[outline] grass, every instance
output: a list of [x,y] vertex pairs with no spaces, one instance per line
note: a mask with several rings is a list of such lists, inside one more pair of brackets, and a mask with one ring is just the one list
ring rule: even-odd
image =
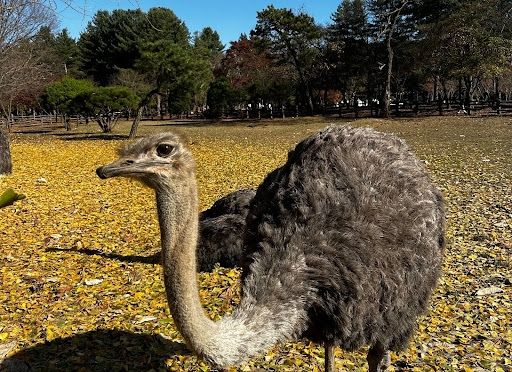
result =
[[[70,133],[53,129],[44,134],[14,134],[12,144],[14,174],[0,178],[0,191],[10,187],[27,195],[26,199],[0,211],[0,359],[8,352],[7,364],[27,363],[35,370],[208,370],[207,366],[188,352],[170,318],[163,288],[160,266],[148,260],[159,248],[159,236],[153,197],[150,191],[133,181],[112,179],[107,182],[99,180],[94,173],[95,168],[114,159],[130,123],[120,123],[111,136],[102,136],[94,125],[81,126]],[[391,120],[365,119],[352,122],[396,134],[405,139],[421,159],[425,160],[435,181],[444,192],[448,205],[448,243],[443,276],[433,297],[429,313],[420,320],[418,330],[406,351],[392,355],[393,370],[472,370],[511,371],[512,330],[509,323],[512,318],[512,207],[511,178],[512,120],[507,118],[432,117],[410,120]],[[319,118],[209,124],[199,123],[143,122],[140,135],[159,131],[176,130],[187,137],[197,161],[201,209],[205,208],[222,195],[239,188],[257,186],[268,172],[285,161],[287,152],[296,142],[328,124],[330,119]],[[275,346],[267,354],[251,360],[238,370],[321,370],[323,366],[323,349],[306,341]],[[215,319],[230,311],[237,300],[237,270],[218,270],[200,275],[201,298],[209,315]],[[365,370],[364,351],[349,353],[337,350],[337,367],[342,370]],[[476,291],[493,287],[501,292],[478,296]],[[332,119],[335,124],[346,123]]]

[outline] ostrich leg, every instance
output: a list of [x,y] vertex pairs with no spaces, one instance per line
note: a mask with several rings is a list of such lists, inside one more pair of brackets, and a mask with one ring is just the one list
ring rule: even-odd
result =
[[369,367],[369,372],[378,372],[386,370],[390,363],[390,358],[389,351],[385,350],[381,343],[378,342],[370,348],[367,355],[367,360]]
[[325,353],[325,372],[334,372],[334,350],[335,346],[330,342],[326,341],[324,345]]

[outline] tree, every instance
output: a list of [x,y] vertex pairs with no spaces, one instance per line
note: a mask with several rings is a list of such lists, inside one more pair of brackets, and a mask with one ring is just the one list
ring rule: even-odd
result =
[[247,89],[253,84],[257,84],[258,78],[262,73],[271,69],[272,65],[272,59],[263,51],[256,48],[254,39],[250,39],[245,35],[241,35],[239,40],[232,42],[221,63],[218,73],[227,79],[231,87],[238,90],[247,92]]
[[379,36],[384,38],[384,43],[386,48],[387,54],[386,75],[384,92],[382,102],[382,117],[390,117],[391,87],[391,82],[393,69],[394,51],[392,43],[395,32],[400,24],[403,20],[404,14],[408,14],[409,9],[417,0],[371,0],[369,7],[373,15],[374,25],[379,31]]
[[152,8],[146,13],[141,10],[125,10],[117,9],[112,12],[98,11],[78,41],[81,59],[82,69],[99,84],[104,86],[112,83],[121,69],[133,68],[141,55],[141,49],[146,43],[166,40],[182,45],[188,45],[189,33],[185,25],[170,9],[162,8]]
[[490,0],[486,2],[473,1],[463,6],[452,7],[452,11],[446,14],[443,18],[425,26],[424,50],[431,51],[430,68],[435,74],[445,80],[451,78],[459,80],[462,84],[465,108],[469,111],[471,107],[471,98],[479,82],[486,78],[496,78],[510,70],[510,62],[512,58],[512,40],[509,27],[509,21],[503,16],[512,11],[512,4],[506,1],[496,0]]
[[63,68],[64,74],[72,77],[79,78],[83,77],[83,73],[80,69],[79,62],[79,49],[77,43],[74,39],[69,36],[67,29],[63,29],[62,31],[55,36],[54,47],[55,53],[58,57],[59,61],[58,60],[59,66]]
[[327,52],[326,61],[334,67],[334,79],[337,83],[338,87],[344,94],[345,98],[355,96],[357,92],[367,88],[367,83],[369,72],[369,39],[370,35],[369,28],[368,15],[363,0],[343,0],[331,17],[333,22],[327,29]]
[[8,174],[12,172],[12,163],[10,149],[9,138],[7,133],[0,126],[0,175],[4,174]]
[[138,98],[129,88],[120,86],[109,86],[107,87],[97,87],[85,90],[74,97],[69,104],[69,109],[74,112],[86,116],[94,117],[101,129],[105,133],[110,133],[116,124],[121,114],[133,109],[137,106]]
[[298,78],[295,69],[289,64],[277,63],[266,51],[256,47],[256,42],[254,38],[249,38],[245,35],[241,35],[238,41],[232,42],[223,59],[220,67],[216,72],[220,79],[226,79],[229,83],[231,91],[232,106],[243,102],[251,103],[253,107],[257,107],[262,103],[270,103],[274,106],[281,106],[282,111],[287,102],[295,102],[295,97]]
[[132,67],[135,61],[139,57],[137,44],[138,38],[138,33],[141,32],[144,15],[141,10],[115,10],[111,13],[104,11],[98,11],[79,38],[78,45],[80,52],[81,65],[83,70],[96,82],[101,85],[107,85],[112,82],[120,68]]
[[200,32],[195,34],[194,39],[194,46],[198,51],[198,53],[204,54],[205,58],[209,59],[212,66],[212,68],[216,68],[219,64],[223,56],[222,51],[224,50],[224,46],[221,41],[219,34],[210,27],[206,27]]
[[233,105],[236,101],[237,94],[231,87],[228,81],[224,77],[219,79],[215,80],[210,84],[207,94],[207,104],[208,110],[207,115],[211,118],[221,118]]
[[81,80],[68,77],[64,77],[63,79],[48,86],[44,96],[44,101],[48,104],[50,108],[58,111],[63,115],[66,131],[71,129],[69,121],[70,115],[77,114],[75,98],[80,95],[94,90],[94,84],[88,80]]
[[278,9],[270,5],[265,9],[257,13],[257,22],[256,27],[252,34],[259,42],[259,46],[264,49],[268,49],[274,57],[285,63],[290,63],[296,70],[299,81],[302,94],[306,100],[306,104],[310,113],[314,114],[314,108],[313,97],[310,79],[313,73],[312,68],[319,53],[318,44],[320,42],[322,34],[320,27],[316,25],[314,19],[310,16],[304,13],[294,14],[292,10],[288,9]]
[[[45,7],[43,0],[26,1],[22,0],[3,0],[0,4],[0,107],[9,129],[10,125],[13,101],[28,92],[32,93],[41,87],[41,83],[44,79],[44,68],[35,54],[31,41],[42,26],[53,26],[55,18],[53,12]],[[0,127],[0,174],[11,172],[12,166],[8,135]]]
[[47,9],[43,0],[26,1],[22,0],[4,0],[0,5],[0,107],[9,127],[13,104],[20,99],[26,99],[29,95],[33,100],[37,96],[48,77],[48,68],[38,50],[36,36],[41,28],[52,29],[55,19],[54,14]]
[[170,108],[176,110],[181,110],[190,105],[195,94],[202,89],[206,89],[212,77],[209,62],[196,53],[192,47],[175,43],[167,40],[159,41],[145,44],[141,49],[142,55],[137,65],[137,69],[146,76],[151,85],[151,89],[144,94],[138,105],[136,118],[134,120],[130,133],[130,138],[134,138],[144,109],[154,95],[168,93]]

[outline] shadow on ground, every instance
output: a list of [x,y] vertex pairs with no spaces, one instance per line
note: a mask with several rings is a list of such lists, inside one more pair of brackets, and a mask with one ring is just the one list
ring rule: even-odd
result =
[[90,256],[95,255],[109,259],[127,263],[159,264],[161,263],[161,255],[160,250],[152,255],[148,256],[132,255],[123,255],[112,253],[106,253],[101,251],[97,249],[81,248],[47,248],[46,251],[51,252],[69,252],[88,255]]
[[66,141],[71,141],[94,140],[102,140],[106,141],[113,140],[121,140],[128,139],[128,135],[123,135],[108,133],[53,133],[50,135],[58,137]]
[[167,370],[165,362],[171,355],[186,355],[190,354],[185,344],[168,340],[159,335],[140,334],[119,330],[104,330],[100,329],[37,345],[22,350],[6,359],[0,363],[0,371],[4,372],[25,371],[151,371]]

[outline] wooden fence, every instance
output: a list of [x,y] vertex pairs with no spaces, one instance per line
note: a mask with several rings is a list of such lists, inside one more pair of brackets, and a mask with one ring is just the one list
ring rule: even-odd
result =
[[[450,104],[433,102],[420,104],[403,102],[398,104],[390,104],[391,117],[404,117],[450,115],[499,116],[512,116],[512,101],[506,101],[499,104],[486,102],[473,102],[469,108],[459,104]],[[33,115],[12,115],[8,121],[5,117],[0,118],[0,125],[15,131],[34,132],[40,131],[42,127],[50,129],[65,128],[63,116],[57,115]],[[259,119],[295,117],[308,115],[297,107],[283,107],[273,108],[269,105],[253,110],[244,109],[234,110],[224,114],[224,118],[237,119]],[[343,105],[319,108],[317,114],[336,117],[354,118],[373,117],[378,117],[380,113],[378,105],[366,105],[361,103],[357,105]],[[177,117],[153,115],[144,117],[143,120],[155,120],[190,119],[205,119],[201,113],[193,115],[181,115]],[[86,124],[87,120],[82,116],[70,116],[69,120],[70,126],[74,127]]]

